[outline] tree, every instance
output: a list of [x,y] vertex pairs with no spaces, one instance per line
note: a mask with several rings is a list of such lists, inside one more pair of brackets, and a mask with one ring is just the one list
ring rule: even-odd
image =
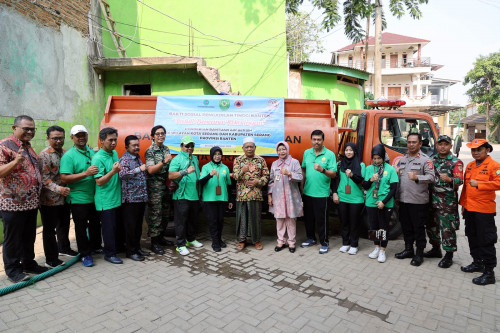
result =
[[326,51],[319,36],[319,35],[322,30],[319,25],[312,20],[309,14],[299,12],[295,14],[288,13],[286,23],[287,49],[290,61],[295,62],[308,61],[310,54],[315,52],[320,53]]
[[[500,51],[486,56],[480,56],[476,61],[473,68],[469,71],[465,77],[463,84],[466,85],[470,84],[471,88],[467,90],[466,94],[468,95],[471,101],[485,106],[486,122],[486,137],[489,139],[491,127],[490,112],[493,108],[500,111]],[[494,117],[494,126],[498,125],[499,117]]]

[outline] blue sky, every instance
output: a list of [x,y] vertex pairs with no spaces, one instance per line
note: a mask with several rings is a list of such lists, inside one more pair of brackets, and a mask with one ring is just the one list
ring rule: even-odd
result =
[[[420,6],[424,16],[419,20],[413,20],[407,15],[399,20],[389,15],[387,0],[382,0],[387,20],[387,27],[385,31],[430,40],[429,44],[422,49],[422,56],[431,58],[432,63],[445,65],[434,73],[436,77],[463,81],[464,77],[473,66],[474,62],[478,56],[500,51],[500,27],[499,23],[500,11],[500,0],[429,0],[429,4]],[[351,43],[345,36],[340,25],[328,33],[326,31],[322,34],[326,51],[321,54],[315,54],[311,57],[311,61],[330,62],[331,52]],[[465,92],[467,88],[461,83],[457,83],[449,89],[450,99],[454,104],[465,105],[469,102]],[[320,12],[314,10],[310,16],[320,22]],[[304,4],[301,10],[308,13],[313,9],[309,4]],[[370,29],[370,35],[373,35],[374,28],[373,25]]]

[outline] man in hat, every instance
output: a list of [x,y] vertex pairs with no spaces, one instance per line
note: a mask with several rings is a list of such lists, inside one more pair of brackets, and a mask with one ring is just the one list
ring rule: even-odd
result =
[[465,172],[465,180],[459,203],[463,207],[462,211],[465,222],[465,234],[468,238],[470,253],[474,261],[469,265],[460,267],[463,272],[482,272],[482,276],[476,277],[471,281],[475,284],[480,285],[495,284],[494,268],[497,263],[495,244],[497,241],[497,229],[495,224],[496,206],[495,200],[496,196],[495,191],[500,189],[500,163],[496,162],[488,155],[494,148],[484,139],[475,139],[467,145],[471,150],[472,157],[475,159],[467,165]]
[[34,246],[36,235],[37,212],[40,202],[39,196],[42,186],[42,182],[38,162],[38,158],[30,143],[36,133],[35,122],[30,116],[22,115],[15,118],[12,128],[14,133],[6,138],[0,140],[0,217],[2,218],[4,235],[3,252],[3,261],[6,274],[10,282],[17,283],[29,279],[28,273],[38,274],[47,271],[47,268],[39,266],[35,260]]
[[433,218],[429,219],[426,230],[432,249],[424,254],[424,257],[429,258],[435,257],[440,259],[442,256],[440,245],[446,252],[444,258],[439,262],[438,266],[442,268],[449,268],[452,264],[453,252],[457,251],[456,236],[456,231],[459,227],[460,222],[458,212],[458,189],[463,183],[463,162],[451,154],[452,140],[448,135],[439,135],[436,146],[439,155],[433,156],[433,162],[435,173],[435,178],[431,188],[432,190],[432,197],[431,201],[433,210]]
[[238,157],[234,161],[233,170],[234,178],[237,183],[236,212],[237,249],[242,250],[245,246],[247,236],[251,237],[252,242],[257,250],[262,250],[263,246],[261,239],[261,217],[263,196],[262,195],[262,187],[266,185],[269,180],[269,170],[265,161],[263,158],[255,154],[256,145],[253,137],[248,137],[243,139],[243,148],[244,154]]
[[82,125],[76,125],[71,128],[70,136],[74,146],[65,153],[61,158],[60,167],[61,181],[67,184],[70,189],[70,193],[66,196],[66,200],[70,205],[71,212],[75,227],[75,234],[78,250],[82,258],[82,265],[86,267],[90,267],[94,265],[92,253],[102,253],[101,244],[101,230],[100,221],[94,205],[95,183],[94,176],[99,170],[97,166],[91,165],[94,154],[94,150],[87,147],[88,137],[88,130]]
[[177,156],[170,162],[169,174],[168,178],[178,183],[178,189],[173,193],[174,209],[174,216],[176,239],[176,250],[182,255],[188,255],[190,252],[186,246],[198,248],[204,245],[195,239],[197,221],[199,206],[199,184],[200,174],[199,165],[197,157],[193,155],[195,144],[193,138],[189,135],[185,135],[181,141],[181,150]]

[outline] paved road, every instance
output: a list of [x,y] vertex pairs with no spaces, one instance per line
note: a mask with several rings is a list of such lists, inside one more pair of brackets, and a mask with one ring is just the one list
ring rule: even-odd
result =
[[[367,257],[373,246],[366,240],[360,241],[360,251],[354,256],[339,253],[340,240],[338,234],[331,237],[332,250],[328,254],[318,255],[319,248],[299,249],[294,255],[286,251],[275,253],[274,223],[270,220],[264,223],[264,251],[248,248],[240,252],[235,249],[232,221],[227,219],[224,236],[229,246],[219,254],[211,251],[205,225],[201,224],[201,240],[207,246],[195,250],[189,257],[179,257],[172,248],[167,248],[166,255],[149,257],[145,262],[138,263],[128,260],[122,265],[111,265],[98,256],[94,268],[85,268],[77,264],[32,286],[0,297],[0,331],[94,332],[99,331],[140,332],[161,331],[252,332],[387,332],[500,332],[500,284],[482,287],[473,285],[470,280],[478,274],[467,274],[460,271],[459,266],[471,262],[462,226],[458,234],[458,250],[452,267],[446,270],[437,267],[438,259],[428,259],[418,268],[409,265],[410,260],[397,260],[392,256],[404,246],[402,240],[390,241],[388,248],[388,260],[383,265]],[[37,261],[44,263],[40,228],[37,237]],[[9,285],[4,273],[0,271],[0,287]],[[299,223],[299,241],[304,238],[303,224]],[[500,146],[495,146],[494,157],[500,158]],[[466,163],[470,159],[470,154],[464,153],[460,155]]]

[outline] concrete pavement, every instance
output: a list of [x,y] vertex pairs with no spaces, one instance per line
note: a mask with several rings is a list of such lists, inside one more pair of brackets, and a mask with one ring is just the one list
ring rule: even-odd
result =
[[[482,287],[471,284],[472,278],[480,274],[467,274],[460,271],[460,265],[471,263],[463,223],[458,233],[458,251],[454,258],[454,265],[448,269],[437,268],[438,259],[426,259],[421,267],[412,267],[409,260],[396,260],[394,254],[403,248],[403,240],[390,241],[387,249],[388,261],[382,264],[367,257],[373,247],[368,240],[360,240],[360,250],[356,256],[337,252],[341,244],[338,233],[330,238],[331,248],[327,254],[320,255],[318,246],[305,249],[300,248],[293,254],[285,250],[278,253],[273,251],[275,244],[275,226],[273,221],[265,221],[263,227],[264,251],[257,251],[251,246],[240,252],[235,249],[234,226],[229,218],[225,223],[224,237],[229,247],[218,253],[212,252],[205,224],[200,223],[200,241],[206,245],[202,248],[193,250],[191,256],[180,257],[173,247],[166,248],[166,255],[149,257],[145,262],[134,262],[125,258],[123,265],[111,265],[97,255],[95,267],[85,268],[79,263],[30,287],[0,297],[0,331],[17,332],[84,332],[107,331],[134,332],[164,331],[247,332],[387,332],[500,332],[500,283]],[[36,252],[37,260],[43,264],[44,260],[41,244],[41,229],[38,229]],[[303,222],[298,222],[299,242],[304,239]],[[0,270],[0,287],[11,285]],[[471,158],[464,148],[460,157],[466,162]],[[500,155],[500,146],[495,146],[496,156]]]

